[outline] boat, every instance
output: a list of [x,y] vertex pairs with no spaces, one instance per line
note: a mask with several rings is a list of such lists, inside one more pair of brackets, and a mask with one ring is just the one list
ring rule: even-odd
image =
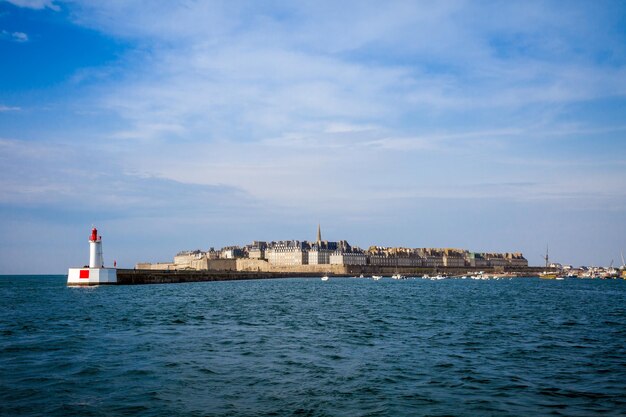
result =
[[377,280],[379,280],[383,277],[379,275],[374,275],[373,274],[372,279]]
[[470,276],[471,279],[478,280],[484,280],[488,279],[488,275],[485,274],[484,271],[479,271],[477,274],[471,275]]
[[539,274],[539,278],[544,279],[556,279],[558,276],[559,275],[555,272],[549,272],[545,271]]
[[391,277],[393,279],[399,280],[404,279],[406,279],[406,276],[402,275],[399,271],[398,266],[398,258],[396,255],[396,259],[395,272]]
[[329,280],[329,276],[325,275],[326,276],[321,277],[322,282],[323,281],[327,281]]

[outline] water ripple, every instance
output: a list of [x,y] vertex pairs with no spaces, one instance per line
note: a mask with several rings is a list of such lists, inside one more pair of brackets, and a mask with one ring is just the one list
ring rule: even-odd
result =
[[118,287],[66,288],[64,277],[0,277],[0,406],[0,415],[103,416],[115,415],[183,416],[396,416],[400,415],[509,416],[561,415],[572,416],[624,415],[626,408],[626,282],[575,280],[556,282],[528,279],[482,282],[464,280],[412,281],[333,279],[326,283],[312,279],[299,279]]

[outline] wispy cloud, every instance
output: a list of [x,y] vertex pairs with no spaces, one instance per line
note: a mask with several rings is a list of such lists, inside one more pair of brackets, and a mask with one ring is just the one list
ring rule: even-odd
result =
[[[244,140],[274,138],[312,124],[380,125],[390,137],[415,136],[409,118],[419,124],[430,119],[442,123],[468,112],[482,118],[496,130],[530,106],[551,107],[626,94],[624,68],[599,64],[587,50],[601,35],[585,32],[590,37],[582,40],[575,30],[585,15],[578,12],[564,16],[544,4],[501,7],[502,19],[495,21],[460,2],[445,2],[428,10],[410,3],[395,2],[381,14],[380,8],[357,3],[329,14],[326,6],[299,5],[255,6],[192,3],[165,9],[158,5],[135,18],[139,4],[78,2],[77,22],[120,36],[140,38],[151,45],[148,65],[136,65],[132,74],[107,87],[102,104],[127,119],[136,132],[128,136],[164,137],[172,132],[149,128],[157,125],[194,126],[189,131],[207,139],[219,137],[240,138],[247,134]],[[571,48],[569,41],[582,41],[580,48]],[[346,24],[346,12],[350,10],[350,24]],[[473,19],[457,19],[468,13]]]
[[[353,176],[337,176],[325,167],[355,167],[371,191],[380,185],[373,172],[360,171],[355,161],[377,166],[412,190],[410,168],[397,162],[399,156],[435,160],[470,158],[485,165],[479,172],[516,179],[512,175],[490,167],[525,141],[559,133],[565,125],[557,119],[571,105],[625,95],[624,67],[597,62],[594,45],[606,41],[617,55],[623,48],[583,24],[586,12],[579,9],[563,14],[543,2],[523,6],[501,5],[497,21],[469,4],[451,1],[426,9],[410,2],[393,3],[381,13],[380,8],[358,2],[329,11],[327,5],[298,4],[254,5],[236,3],[186,3],[184,7],[159,5],[134,18],[141,4],[122,2],[79,2],[75,22],[124,38],[137,39],[149,46],[142,55],[131,55],[124,65],[132,69],[103,86],[96,98],[96,104],[119,115],[128,125],[106,134],[112,138],[126,138],[154,146],[138,165],[145,172],[182,182],[209,183],[213,181],[241,188],[257,196],[286,204],[295,197],[310,204],[307,194],[326,193],[337,198],[352,189]],[[423,173],[441,189],[453,176],[437,181],[433,170]],[[320,183],[300,193],[299,184],[307,183],[316,176]],[[599,127],[582,124],[577,129],[592,132]],[[534,175],[524,174],[533,183]]]
[[0,112],[6,112],[19,111],[22,109],[19,107],[15,106],[11,106],[1,105],[0,103]]
[[168,179],[132,172],[120,166],[118,162],[111,164],[111,154],[101,147],[93,146],[75,146],[46,143],[33,143],[10,139],[0,139],[0,161],[2,165],[0,172],[0,205],[19,207],[45,206],[50,208],[89,212],[97,211],[103,216],[129,215],[134,216],[177,216],[196,215],[218,210],[236,210],[242,206],[254,206],[255,202],[243,191],[234,187],[221,185],[187,184]]
[[4,0],[16,6],[20,7],[33,9],[40,10],[47,8],[55,11],[59,11],[60,7],[52,0]]
[[[21,128],[18,120],[11,120],[3,136],[20,136],[16,140],[0,142],[0,202],[19,206],[41,204],[57,208],[67,201],[77,204],[80,193],[95,203],[83,207],[85,212],[100,207],[122,214],[126,202],[132,215],[154,206],[173,217],[191,207],[187,222],[205,221],[200,208],[207,205],[223,216],[231,215],[225,207],[211,205],[212,199],[227,198],[244,207],[273,207],[299,218],[324,213],[342,223],[357,217],[381,231],[397,221],[399,210],[408,218],[420,219],[420,210],[430,210],[429,224],[446,224],[451,217],[467,219],[462,205],[480,218],[488,200],[491,212],[509,221],[493,201],[513,207],[583,207],[592,211],[624,206],[624,163],[618,158],[626,149],[622,111],[626,97],[626,44],[623,33],[623,3],[607,1],[601,7],[580,1],[566,8],[550,1],[477,3],[453,0],[430,3],[395,1],[385,5],[355,0],[342,2],[148,1],[16,1],[12,4],[39,10],[68,8],[67,24],[85,27],[112,42],[126,45],[114,61],[74,70],[67,93],[38,119]],[[0,107],[2,113],[21,110],[8,104]],[[487,226],[484,233],[497,237],[500,231]],[[18,96],[20,106],[33,107],[26,99]],[[182,203],[168,206],[167,194]],[[37,176],[23,167],[39,166]],[[280,215],[270,227],[278,226],[286,217]],[[93,183],[107,193],[91,192]],[[19,40],[11,33],[5,32],[4,39]],[[97,152],[99,162],[89,163]]]
[[14,40],[18,42],[26,42],[30,39],[29,38],[27,34],[22,32],[13,32],[11,35]]
[[27,34],[22,32],[9,32],[5,30],[1,30],[3,31],[0,31],[0,39],[5,39],[10,40],[16,42],[26,42],[30,39],[29,38]]
[[463,141],[467,141],[476,146],[481,146],[487,144],[493,145],[499,139],[514,137],[521,135],[524,131],[521,129],[506,128],[506,129],[479,131],[471,131],[439,133],[434,132],[428,135],[409,137],[384,137],[363,143],[366,146],[370,146],[383,149],[403,151],[414,150],[428,150],[426,149],[438,150],[458,148]]

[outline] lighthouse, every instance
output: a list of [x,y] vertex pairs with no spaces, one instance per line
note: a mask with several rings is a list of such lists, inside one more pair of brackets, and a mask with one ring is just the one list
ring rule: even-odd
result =
[[97,235],[97,230],[95,227],[92,229],[92,233],[89,240],[90,248],[90,255],[89,268],[102,268],[104,265],[102,253],[102,244],[101,237]]
[[89,266],[81,268],[70,268],[68,272],[68,279],[67,284],[72,286],[79,285],[90,285],[113,284],[117,284],[117,270],[114,268],[105,268],[104,264],[102,248],[102,240],[98,233],[97,229],[93,227],[89,240],[90,251]]

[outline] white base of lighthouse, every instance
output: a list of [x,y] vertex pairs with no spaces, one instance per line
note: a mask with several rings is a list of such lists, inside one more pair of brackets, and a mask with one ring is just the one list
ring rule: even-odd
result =
[[92,285],[117,284],[117,270],[114,268],[70,268],[68,272],[68,278],[67,285],[75,286],[88,285],[86,286]]

